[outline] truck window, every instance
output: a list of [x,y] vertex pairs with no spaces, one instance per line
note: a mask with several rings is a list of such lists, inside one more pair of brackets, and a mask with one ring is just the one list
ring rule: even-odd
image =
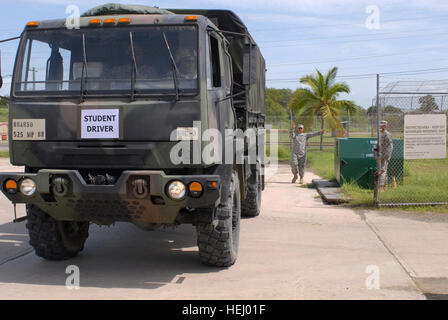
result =
[[210,38],[210,57],[211,65],[212,77],[212,81],[213,87],[221,87],[221,70],[219,42],[215,37],[211,35]]
[[224,63],[225,67],[224,69],[225,71],[224,75],[225,87],[227,91],[226,93],[229,94],[231,93],[232,84],[231,65],[231,61],[230,57],[227,52],[225,46],[224,42],[223,41],[221,49],[223,53]]
[[[170,93],[175,89],[174,79],[176,75],[179,88],[184,94],[197,92],[198,74],[197,51],[198,53],[197,26],[149,26],[147,27],[129,27],[70,30],[62,29],[28,31],[25,35],[24,44],[20,50],[17,71],[20,76],[15,78],[14,94],[19,95],[61,95],[65,94],[76,95],[81,91],[81,80],[84,80],[87,94],[129,94],[133,80],[137,94]],[[179,71],[174,74],[168,49],[164,39],[165,35]],[[83,55],[83,34],[85,40],[86,64]],[[136,74],[134,81],[132,76],[135,58]]]

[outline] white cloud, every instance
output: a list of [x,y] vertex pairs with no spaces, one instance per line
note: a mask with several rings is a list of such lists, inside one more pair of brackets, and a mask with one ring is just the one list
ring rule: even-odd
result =
[[10,95],[11,81],[11,77],[4,77],[3,80],[3,85],[1,89],[0,87],[0,96],[8,96]]

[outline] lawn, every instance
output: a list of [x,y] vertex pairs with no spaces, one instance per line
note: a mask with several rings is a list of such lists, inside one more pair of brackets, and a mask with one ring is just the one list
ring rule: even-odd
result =
[[[395,188],[389,186],[388,190],[381,193],[380,198],[384,203],[417,203],[440,202],[448,202],[448,158],[437,160],[406,160],[404,163],[404,171],[403,182],[398,184]],[[327,180],[334,180],[334,153],[332,150],[312,151],[308,152],[308,165],[312,171]],[[373,194],[373,190],[364,189],[359,187],[356,183],[346,183],[342,185],[342,189],[346,196],[350,199],[349,206],[356,207],[374,207]],[[412,207],[407,205],[406,210],[443,212],[447,210],[448,206],[443,205],[437,207],[419,206]]]
[[0,122],[8,122],[8,108],[0,108]]

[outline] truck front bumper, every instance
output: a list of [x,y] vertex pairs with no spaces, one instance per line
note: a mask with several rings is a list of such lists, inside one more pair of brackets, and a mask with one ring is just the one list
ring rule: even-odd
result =
[[[129,221],[138,225],[153,224],[173,224],[181,211],[194,213],[195,209],[205,208],[217,205],[220,199],[220,175],[167,175],[162,171],[124,171],[114,185],[96,185],[88,184],[77,170],[57,170],[43,169],[35,173],[0,173],[0,185],[5,196],[14,203],[34,204],[57,220],[86,221],[91,221],[101,224],[110,224],[116,221]],[[186,194],[181,200],[174,200],[168,196],[167,187],[173,181],[182,181],[186,187]],[[20,184],[27,178],[35,181],[36,191],[30,197],[20,191]],[[202,187],[202,192],[189,192],[189,185],[193,182],[199,182]],[[17,186],[16,190],[9,188],[15,182]]]

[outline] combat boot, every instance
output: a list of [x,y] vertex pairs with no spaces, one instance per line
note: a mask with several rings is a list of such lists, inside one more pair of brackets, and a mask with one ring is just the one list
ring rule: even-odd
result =
[[295,183],[296,182],[298,177],[297,174],[294,174],[292,181],[292,183]]

